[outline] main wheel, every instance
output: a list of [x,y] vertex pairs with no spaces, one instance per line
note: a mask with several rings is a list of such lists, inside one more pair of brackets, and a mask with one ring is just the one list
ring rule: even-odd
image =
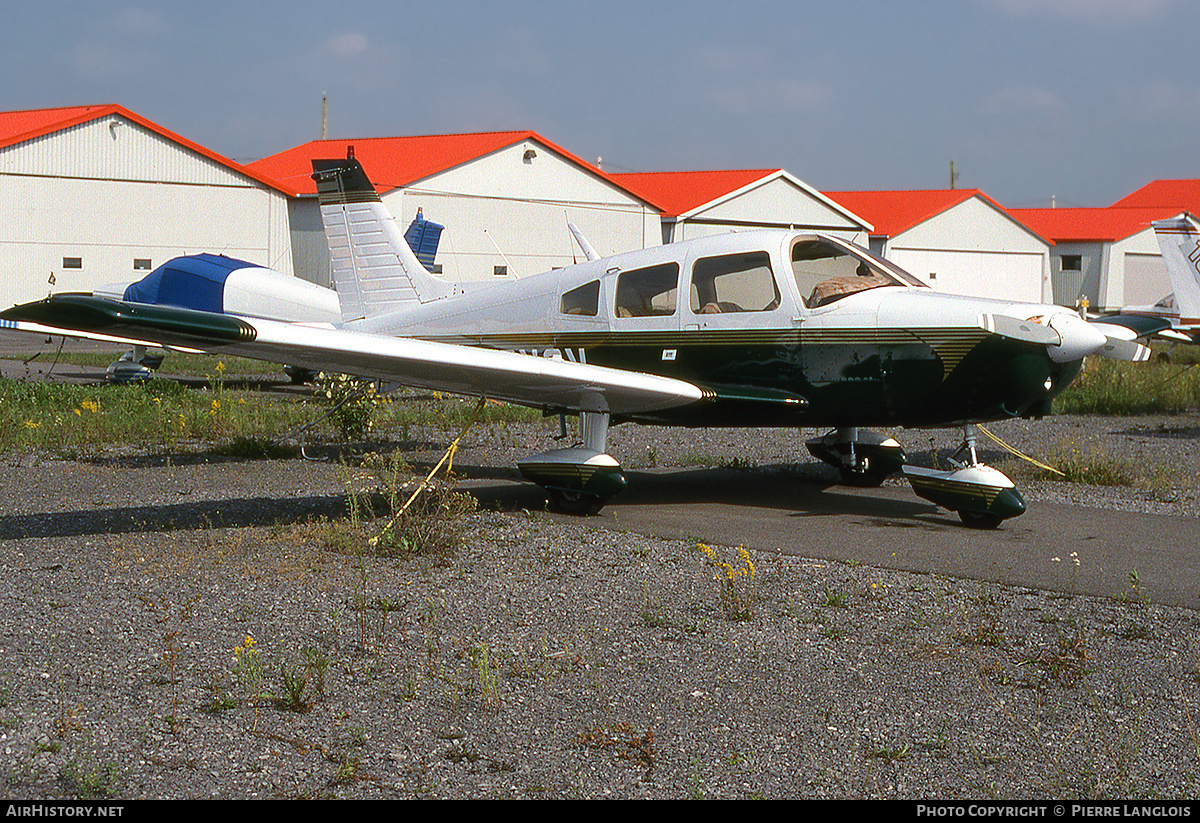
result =
[[550,508],[559,513],[584,516],[593,515],[599,512],[604,503],[603,499],[587,493],[557,489],[547,489]]
[[870,459],[866,457],[860,457],[857,466],[842,466],[839,469],[843,485],[868,488],[881,486],[888,475],[872,469],[872,465]]
[[978,529],[996,529],[1002,522],[1004,518],[997,515],[985,512],[979,512],[960,510],[958,513],[961,521],[968,527]]

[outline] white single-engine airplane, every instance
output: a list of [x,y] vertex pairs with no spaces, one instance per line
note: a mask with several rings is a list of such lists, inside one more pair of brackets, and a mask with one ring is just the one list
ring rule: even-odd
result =
[[1154,335],[1174,343],[1200,343],[1200,224],[1192,215],[1185,213],[1173,218],[1152,222],[1174,291],[1152,306],[1125,306],[1117,317],[1146,337]]
[[[579,415],[582,445],[530,456],[517,464],[524,477],[544,488],[556,510],[590,514],[627,485],[622,468],[606,449],[609,425],[624,422],[695,427],[831,427],[833,431],[806,443],[812,454],[840,469],[845,482],[872,486],[902,470],[918,495],[959,514],[968,526],[992,528],[1025,510],[1024,500],[1008,478],[975,457],[975,423],[1015,417],[1041,417],[1091,354],[1141,361],[1150,355],[1131,330],[1115,324],[1091,324],[1064,307],[938,294],[893,265],[840,238],[791,230],[731,233],[600,258],[488,288],[467,291],[432,275],[420,264],[353,154],[345,160],[313,162],[341,310],[341,325],[325,328],[64,293],[0,312],[7,319],[233,354],[541,408],[548,414]],[[945,471],[909,466],[898,442],[861,427],[963,427],[964,442],[954,469]]]

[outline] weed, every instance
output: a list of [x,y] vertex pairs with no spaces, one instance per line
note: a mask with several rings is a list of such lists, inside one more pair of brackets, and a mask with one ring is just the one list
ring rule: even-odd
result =
[[482,643],[468,649],[468,656],[472,663],[476,673],[480,696],[487,707],[498,708],[500,701],[499,663],[493,660],[487,645]]
[[209,391],[188,390],[176,381],[155,380],[139,385],[86,386],[0,379],[0,452],[36,450],[70,456],[95,452],[110,445],[124,445],[151,451],[172,447],[181,441],[222,442],[226,437],[265,438],[291,431],[311,418],[314,412],[304,405],[259,396],[248,403],[246,393],[229,390],[220,379],[211,380]]
[[831,588],[827,586],[823,590],[820,605],[826,608],[833,608],[846,609],[849,605],[848,597],[846,593]]
[[212,450],[214,454],[221,456],[252,460],[265,459],[290,459],[296,457],[299,453],[299,447],[289,444],[281,443],[269,438],[250,436],[236,436],[230,443],[219,445]]
[[301,653],[302,659],[306,670],[313,684],[313,690],[318,697],[325,696],[327,674],[332,662],[325,650],[317,647],[305,647]]
[[234,660],[233,671],[235,678],[242,689],[248,696],[257,697],[261,689],[263,678],[263,668],[261,658],[254,639],[247,634],[242,644],[234,648]]
[[1034,666],[1042,671],[1042,675],[1035,687],[1040,687],[1051,680],[1072,688],[1088,671],[1089,654],[1086,645],[1086,638],[1081,628],[1071,635],[1060,635],[1055,647],[1041,650],[1036,654],[1020,662],[1021,666]]
[[654,742],[655,738],[652,728],[640,732],[627,722],[617,722],[605,727],[595,727],[578,735],[579,742],[586,747],[594,749],[611,751],[618,759],[630,761],[645,768],[648,774],[654,767]]
[[[465,532],[465,517],[475,512],[476,502],[473,496],[455,490],[453,477],[435,482],[430,476],[418,482],[398,452],[386,458],[370,452],[363,457],[362,467],[367,473],[366,481],[374,489],[360,490],[363,478],[352,480],[348,472],[344,475],[349,513],[347,524],[339,526],[330,523],[323,538],[330,547],[349,553],[358,553],[364,549],[363,541],[373,554],[385,557],[406,557],[424,555],[446,558],[459,549]],[[369,537],[366,520],[389,515],[389,519]]]
[[232,710],[238,707],[236,699],[221,691],[216,691],[209,701],[199,706],[199,710],[203,713],[213,715]]
[[902,761],[908,759],[910,750],[910,745],[905,744],[893,747],[884,747],[873,749],[868,752],[869,757],[882,759],[891,762]]
[[1115,459],[1104,450],[1092,447],[1085,454],[1075,442],[1069,442],[1054,448],[1042,461],[1058,471],[1044,471],[1041,479],[1059,480],[1067,482],[1107,486],[1129,486],[1135,483],[1136,472],[1128,463]]
[[123,777],[119,768],[115,763],[108,761],[101,763],[89,752],[80,760],[72,759],[62,766],[59,773],[60,778],[66,785],[68,792],[80,800],[98,800],[116,798],[120,796],[123,783]]
[[958,637],[959,641],[965,645],[974,646],[1002,646],[1004,642],[1004,631],[1003,624],[995,597],[989,593],[985,593],[978,596],[974,601],[976,607],[973,615],[969,617],[971,621],[971,629],[966,632],[959,632]]
[[652,628],[662,628],[671,626],[672,622],[664,615],[662,605],[659,599],[651,594],[648,582],[643,581],[643,607],[639,615],[646,626]]
[[280,663],[280,674],[283,687],[283,693],[276,701],[277,705],[287,710],[299,713],[307,713],[312,707],[312,701],[306,697],[310,674],[308,667],[302,663],[292,660],[285,660]]
[[756,600],[755,580],[756,570],[747,550],[740,546],[737,551],[741,565],[735,567],[719,558],[714,548],[699,542],[697,547],[705,557],[707,565],[713,568],[714,578],[717,584],[720,603],[723,614],[727,620],[740,621],[748,621],[753,619]]
[[375,412],[378,407],[388,402],[386,396],[379,394],[377,383],[364,381],[346,374],[327,374],[323,372],[318,375],[316,382],[317,391],[333,406],[329,416],[337,427],[344,440],[360,439],[373,429]]

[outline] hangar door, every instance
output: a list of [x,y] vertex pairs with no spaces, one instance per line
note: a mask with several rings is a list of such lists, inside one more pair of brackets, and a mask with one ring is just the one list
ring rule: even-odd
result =
[[1126,253],[1124,257],[1124,282],[1123,305],[1152,305],[1173,291],[1166,266],[1161,255],[1132,253]]
[[1043,255],[1039,253],[966,251],[898,248],[889,250],[887,258],[939,291],[954,294],[981,296],[1025,302],[1042,302],[1042,288]]

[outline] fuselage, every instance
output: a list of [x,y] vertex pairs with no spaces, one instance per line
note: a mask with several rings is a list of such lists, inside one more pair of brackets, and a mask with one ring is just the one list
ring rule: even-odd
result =
[[1065,308],[941,294],[863,249],[836,238],[792,231],[729,233],[605,258],[392,312],[353,324],[357,330],[510,350],[662,375],[693,382],[711,393],[711,401],[635,419],[676,425],[931,426],[1046,414],[1050,400],[1078,374],[1079,361],[1056,363],[1045,346],[988,333],[979,322],[983,313],[1043,321]]

